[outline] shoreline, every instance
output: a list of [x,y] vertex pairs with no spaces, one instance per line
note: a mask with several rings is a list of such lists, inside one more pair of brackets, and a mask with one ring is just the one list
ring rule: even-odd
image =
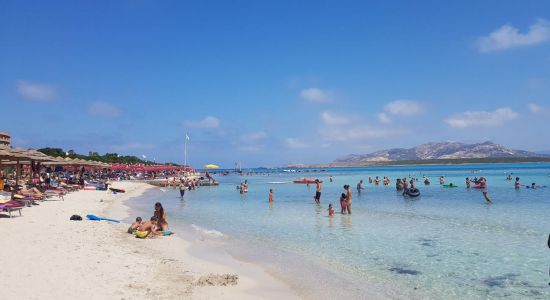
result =
[[[256,299],[260,298],[281,299],[298,299],[296,293],[257,265],[238,261],[229,255],[221,258],[221,263],[197,258],[190,253],[193,245],[181,236],[159,237],[142,240],[125,233],[129,224],[85,220],[85,214],[96,214],[103,217],[126,219],[130,209],[124,202],[141,195],[153,186],[141,183],[125,182],[115,182],[113,186],[126,189],[126,193],[117,195],[101,191],[80,191],[66,195],[65,201],[46,201],[35,207],[22,209],[22,217],[0,218],[5,233],[2,238],[4,246],[0,248],[4,258],[0,274],[4,280],[3,299],[27,299],[46,298],[69,299],[128,299],[145,298],[162,299],[187,298],[210,299],[214,298],[237,299]],[[84,221],[69,221],[72,214],[82,215]]]
[[[197,224],[181,220],[170,222],[171,228],[184,235],[184,239],[190,243],[189,251],[191,255],[200,259],[225,264],[229,261],[233,264],[237,262],[252,265],[262,270],[291,289],[302,299],[332,299],[340,297],[347,299],[365,298],[370,299],[389,299],[390,292],[384,292],[388,287],[371,281],[367,282],[360,278],[334,270],[328,264],[294,253],[280,249],[273,249],[257,243],[253,240],[245,240],[229,235],[225,232],[218,231],[223,229],[210,227],[206,224]],[[172,199],[166,190],[161,193],[153,190],[139,200],[131,206],[135,216],[144,215],[144,207],[148,207],[160,199]],[[339,290],[325,288],[331,286],[339,286]],[[261,293],[262,298],[268,298],[265,294]]]

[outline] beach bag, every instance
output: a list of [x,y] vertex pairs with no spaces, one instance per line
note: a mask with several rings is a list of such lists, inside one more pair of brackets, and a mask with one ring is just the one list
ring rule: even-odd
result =
[[70,218],[70,220],[75,221],[81,221],[82,219],[82,217],[78,215],[72,215]]

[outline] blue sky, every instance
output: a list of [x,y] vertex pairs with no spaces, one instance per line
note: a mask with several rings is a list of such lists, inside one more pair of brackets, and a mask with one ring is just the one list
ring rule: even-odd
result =
[[354,1],[135,1],[1,1],[0,6],[0,99],[2,106],[2,130],[11,132],[16,146],[37,148],[55,146],[83,153],[91,151],[131,154],[161,161],[183,162],[184,133],[189,133],[188,158],[192,166],[214,163],[229,167],[237,160],[245,166],[274,166],[294,162],[327,162],[351,153],[366,153],[390,147],[410,147],[424,142],[450,140],[469,142],[490,141],[525,150],[549,150],[550,106],[550,1]]

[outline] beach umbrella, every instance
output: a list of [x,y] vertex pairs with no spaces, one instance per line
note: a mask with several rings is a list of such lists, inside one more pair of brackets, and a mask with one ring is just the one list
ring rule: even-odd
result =
[[203,167],[209,169],[216,169],[221,168],[217,165],[213,164],[206,164],[208,165],[204,165]]

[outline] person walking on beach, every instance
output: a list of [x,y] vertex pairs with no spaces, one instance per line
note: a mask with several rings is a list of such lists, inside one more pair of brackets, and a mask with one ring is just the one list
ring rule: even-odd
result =
[[273,201],[273,190],[271,189],[270,188],[269,193],[268,199],[269,203],[272,203]]
[[316,187],[316,193],[314,197],[315,202],[318,204],[320,204],[321,191],[322,187],[321,182],[320,183],[319,179],[315,179]]
[[352,204],[352,193],[349,185],[345,185],[344,188],[347,192],[346,196],[347,212],[349,214],[353,213],[352,212],[352,208],[351,210]]

